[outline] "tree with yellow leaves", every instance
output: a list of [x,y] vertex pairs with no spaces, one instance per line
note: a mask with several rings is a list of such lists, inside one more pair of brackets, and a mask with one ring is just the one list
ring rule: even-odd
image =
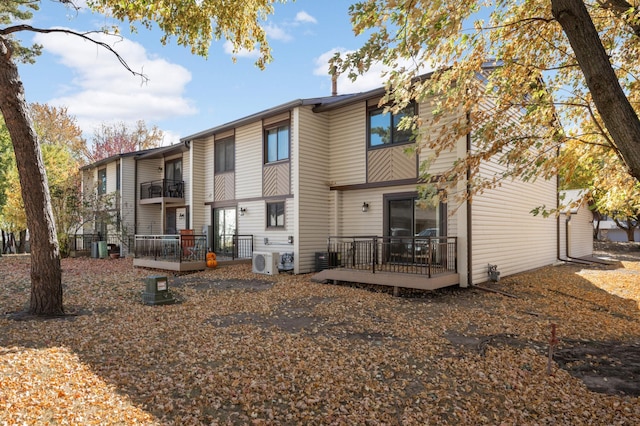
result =
[[[58,238],[62,251],[67,252],[69,230],[75,229],[80,217],[80,180],[79,168],[85,143],[80,130],[73,117],[69,116],[66,108],[51,107],[47,105],[33,104],[29,107],[31,115],[34,119],[34,126],[41,145],[42,155],[47,177]],[[5,164],[6,170],[4,177],[4,193],[6,201],[0,205],[0,214],[3,224],[2,228],[19,236],[20,245],[19,252],[24,251],[25,236],[28,226],[17,167],[12,153],[8,153]]]
[[[333,58],[334,73],[348,73],[353,80],[370,69],[372,64],[381,63],[388,68],[387,96],[382,99],[394,110],[400,109],[410,101],[432,99],[434,113],[430,120],[436,123],[448,112],[462,110],[469,114],[458,114],[458,120],[440,125],[446,130],[437,134],[419,135],[416,149],[429,148],[438,153],[451,147],[460,135],[473,134],[472,146],[466,156],[439,177],[442,186],[469,177],[467,196],[499,184],[502,179],[517,177],[525,179],[553,177],[570,157],[556,154],[570,141],[597,145],[618,159],[625,170],[637,179],[640,175],[640,121],[636,112],[640,105],[640,3],[623,0],[556,0],[500,1],[466,0],[420,1],[371,0],[357,2],[350,9],[354,32],[368,35],[368,40],[359,50]],[[478,179],[478,166],[489,159],[497,159],[508,168],[506,172],[488,179]],[[512,110],[519,111],[517,127],[507,118]],[[421,79],[428,67],[435,70],[430,79]],[[421,124],[415,118],[406,122],[406,126]]]
[[[31,235],[31,295],[29,311],[35,315],[64,315],[59,248],[51,204],[51,199],[40,146],[26,102],[16,63],[20,61],[33,61],[39,52],[40,46],[24,47],[18,42],[14,35],[35,32],[44,34],[65,33],[91,41],[115,54],[126,69],[139,76],[143,76],[130,68],[111,47],[91,37],[94,33],[80,33],[61,28],[37,28],[29,25],[29,18],[39,10],[40,1],[4,0],[0,5],[0,111],[3,115],[13,143],[28,225]],[[271,58],[262,23],[268,14],[272,13],[274,0],[168,0],[155,2],[144,0],[90,0],[86,3],[92,10],[111,15],[135,28],[136,22],[148,27],[156,24],[165,34],[160,42],[165,43],[174,38],[178,44],[191,47],[193,53],[206,56],[212,40],[226,39],[231,42],[234,51],[258,49],[260,54],[255,64],[262,69]],[[75,0],[52,0],[62,7],[78,8]],[[111,28],[111,32],[117,32],[118,28]]]

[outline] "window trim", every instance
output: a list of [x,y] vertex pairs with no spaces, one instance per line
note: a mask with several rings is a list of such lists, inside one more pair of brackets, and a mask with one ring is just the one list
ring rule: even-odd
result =
[[[278,200],[280,201],[265,202],[266,225],[266,229],[271,230],[281,230],[286,228],[286,200]],[[277,224],[277,209],[276,212],[276,224],[272,225],[270,222],[270,206],[277,206],[282,204],[282,224],[280,225]]]
[[[396,134],[397,130],[395,126],[393,126],[393,118],[397,115],[390,112],[388,112],[390,121],[389,126],[391,129],[391,134],[392,142],[387,144],[371,145],[371,114],[378,111],[383,112],[385,107],[380,107],[376,105],[367,107],[366,116],[366,136],[367,140],[366,142],[368,150],[373,150],[405,145],[414,143],[414,140],[410,137],[405,141],[397,142],[393,142],[394,135]],[[414,101],[413,101],[405,108],[413,107],[413,115],[418,115],[418,104]]]
[[[291,124],[290,120],[286,120],[275,123],[263,127],[263,165],[270,165],[280,163],[284,163],[290,161],[291,153]],[[287,157],[281,159],[279,158],[275,160],[271,161],[268,160],[268,133],[273,130],[276,130],[276,135],[281,127],[287,127]],[[276,148],[276,152],[278,151]]]
[[[173,158],[164,160],[164,168],[163,179],[168,180],[167,176],[168,170],[169,167],[173,167],[174,173],[174,178],[171,180],[178,181],[183,181],[184,179],[183,167],[184,165],[183,156]],[[181,173],[180,179],[175,179],[175,164],[179,162],[180,164],[180,175]]]
[[[97,194],[100,195],[105,195],[107,192],[107,168],[106,167],[98,169],[97,174]],[[101,173],[104,173],[104,181],[101,177]]]
[[[234,135],[214,141],[214,174],[219,174],[226,173],[235,172],[236,155],[235,148],[235,138]],[[233,152],[233,163],[231,167],[223,170],[218,170],[218,158],[217,151],[221,145],[231,145]],[[226,150],[229,148],[225,148],[225,158],[224,162],[226,167]]]

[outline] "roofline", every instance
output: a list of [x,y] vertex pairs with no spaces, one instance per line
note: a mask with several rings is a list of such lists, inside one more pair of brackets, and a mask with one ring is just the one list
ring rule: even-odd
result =
[[335,102],[340,102],[346,99],[350,99],[356,95],[353,94],[313,98],[297,99],[241,118],[188,136],[181,138],[181,142],[186,142],[211,136],[217,133],[221,133],[250,123],[286,112],[300,106],[314,105],[314,110],[320,105],[327,104],[332,104]]
[[210,136],[216,133],[218,133],[235,128],[248,123],[287,111],[304,104],[304,99],[298,99],[293,101],[244,117],[197,133],[181,138],[180,141],[184,143],[197,139]]
[[[323,97],[302,99],[298,99],[253,114],[185,137],[181,138],[181,142],[186,142],[211,136],[217,133],[221,133],[255,121],[279,114],[293,109],[300,106],[310,105],[314,105],[313,112],[322,112],[349,105],[367,99],[377,96],[381,96],[387,91],[383,85],[379,87],[368,91],[356,93]],[[482,65],[482,70],[490,70],[501,66],[494,61],[488,61]],[[419,80],[430,79],[436,71],[432,71],[416,77],[414,80]]]
[[140,151],[136,151],[119,154],[114,155],[84,166],[80,167],[81,171],[92,169],[112,162],[122,158],[131,157],[135,157],[134,160],[151,157],[159,154],[163,154],[174,150],[185,151],[188,149],[183,142],[179,144],[175,144],[168,146],[164,146],[146,149]]

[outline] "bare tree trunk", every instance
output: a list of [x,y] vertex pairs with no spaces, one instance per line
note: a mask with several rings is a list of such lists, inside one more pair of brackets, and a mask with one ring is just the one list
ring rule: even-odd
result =
[[597,109],[618,150],[632,175],[640,180],[640,121],[622,89],[595,27],[583,1],[584,0],[551,0],[552,14],[560,24],[571,45]]
[[31,239],[31,286],[30,313],[37,315],[64,315],[61,275],[60,255],[46,174],[39,144],[29,115],[23,86],[20,80],[17,67],[11,58],[12,50],[11,41],[0,35],[0,109],[2,113],[13,144],[27,218],[27,225],[30,231]]

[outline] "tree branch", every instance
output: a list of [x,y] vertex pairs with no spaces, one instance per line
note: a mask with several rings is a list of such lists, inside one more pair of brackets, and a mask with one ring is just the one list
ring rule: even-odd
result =
[[10,26],[0,30],[0,35],[10,35],[17,32],[26,31],[45,34],[58,33],[72,35],[93,43],[105,49],[114,55],[124,68],[135,76],[140,76],[145,83],[148,79],[148,77],[142,73],[133,70],[119,53],[108,44],[97,40],[90,36],[94,34],[104,34],[116,36],[102,31],[92,31],[81,33],[71,30],[60,28],[44,29],[25,24],[21,24],[20,25]]

